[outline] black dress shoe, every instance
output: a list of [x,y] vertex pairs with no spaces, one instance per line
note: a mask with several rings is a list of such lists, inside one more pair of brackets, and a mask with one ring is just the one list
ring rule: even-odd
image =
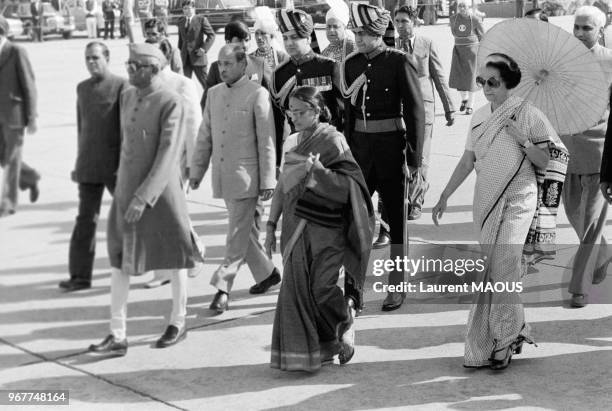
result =
[[118,340],[111,334],[106,337],[101,343],[97,344],[93,344],[89,346],[89,351],[93,353],[102,354],[111,354],[119,356],[123,356],[127,354],[128,344],[127,339]]
[[390,245],[391,244],[391,240],[390,235],[385,229],[381,228],[379,231],[379,235],[376,241],[373,243],[372,248],[375,249],[379,249],[384,248]]
[[259,283],[252,286],[249,290],[249,294],[262,294],[269,290],[273,286],[281,282],[281,278],[280,273],[277,268],[274,268],[273,272],[266,278]]
[[228,293],[218,290],[214,298],[209,307],[212,310],[216,311],[217,314],[221,314],[226,311],[229,307],[228,300],[229,298]]
[[382,306],[382,311],[392,311],[400,308],[404,301],[406,296],[404,293],[394,292],[390,292],[385,299]]
[[589,304],[585,294],[572,294],[572,297],[570,303],[571,307],[578,308],[582,308]]
[[74,279],[73,279],[62,281],[59,283],[59,287],[67,292],[69,292],[87,289],[91,288],[91,283],[89,282],[78,281]]
[[38,183],[33,184],[35,185],[30,186],[30,190],[29,197],[31,203],[35,203],[38,200],[40,192],[38,185]]
[[183,329],[180,333],[179,330],[176,326],[169,325],[164,333],[156,343],[156,348],[165,348],[173,345],[181,341],[186,338],[187,332],[186,327],[183,327]]

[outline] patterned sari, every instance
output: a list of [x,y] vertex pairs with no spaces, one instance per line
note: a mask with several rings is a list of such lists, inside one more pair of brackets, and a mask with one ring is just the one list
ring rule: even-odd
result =
[[[532,226],[537,227],[537,222],[547,230],[552,221],[554,231],[554,218],[539,218],[540,211],[546,216],[556,215],[561,187],[556,184],[554,189],[549,190],[555,171],[564,175],[563,161],[558,162],[560,152],[567,161],[567,151],[548,120],[536,107],[515,96],[510,96],[499,108],[492,112],[489,104],[481,108],[473,116],[467,149],[471,148],[475,155],[475,169],[477,176],[474,198],[474,222],[479,234],[479,241],[487,258],[488,265],[483,278],[484,283],[514,283],[520,281],[524,268],[523,250]],[[512,343],[521,335],[528,341],[530,329],[524,318],[524,310],[518,293],[507,292],[501,293],[484,291],[478,294],[468,319],[464,361],[464,365],[470,367],[486,366],[491,353]],[[536,169],[522,151],[516,139],[506,131],[505,123],[511,118],[519,130],[537,147],[547,147],[551,158],[546,170]],[[541,206],[544,197],[547,207]]]
[[[329,359],[339,351],[338,326],[347,320],[347,309],[342,289],[336,285],[342,272],[357,295],[350,295],[359,301],[362,291],[369,257],[373,226],[373,210],[365,182],[344,138],[334,127],[327,124],[320,124],[311,136],[298,143],[289,153],[285,153],[283,168],[276,190],[282,194],[282,211],[281,252],[283,256],[283,279],[278,299],[274,322],[271,349],[271,367],[289,371],[317,371],[321,366],[322,361]],[[307,174],[304,170],[304,162],[309,153],[319,154],[320,158]]]

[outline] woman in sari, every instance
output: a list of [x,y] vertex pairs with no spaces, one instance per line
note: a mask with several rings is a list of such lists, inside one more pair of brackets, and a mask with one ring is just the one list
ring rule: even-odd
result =
[[[433,221],[437,225],[447,207],[447,200],[475,168],[477,176],[474,197],[474,221],[487,262],[482,283],[518,283],[524,270],[523,247],[534,238],[544,238],[534,233],[552,222],[553,227],[547,227],[554,233],[554,217],[559,203],[560,189],[567,160],[567,152],[552,126],[543,113],[527,101],[509,93],[520,82],[521,72],[516,62],[507,55],[496,53],[489,55],[476,80],[482,88],[489,103],[474,113],[464,153],[432,212]],[[464,361],[464,367],[487,367],[500,371],[508,366],[513,355],[521,352],[523,342],[532,343],[529,325],[525,322],[524,310],[517,292],[499,293],[484,291],[477,295],[468,319]],[[553,183],[544,177],[557,173],[560,180]],[[538,212],[546,213],[545,224],[538,218]]]
[[[373,225],[373,210],[368,191],[361,171],[353,157],[343,135],[327,123],[331,116],[319,91],[315,87],[303,86],[295,89],[290,95],[288,112],[298,132],[288,137],[283,147],[282,171],[273,197],[267,229],[265,248],[269,255],[276,249],[276,224],[282,213],[281,250],[283,258],[283,279],[276,308],[271,347],[271,367],[289,371],[317,371],[322,366],[333,362],[334,356],[338,354],[341,365],[347,363],[354,354],[354,317],[362,302],[362,290],[369,257]],[[345,293],[336,285],[342,271],[345,275]]]

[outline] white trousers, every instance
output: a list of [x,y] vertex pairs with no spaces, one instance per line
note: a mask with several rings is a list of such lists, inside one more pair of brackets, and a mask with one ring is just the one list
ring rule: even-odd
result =
[[87,17],[86,20],[86,27],[88,38],[97,38],[97,19],[94,17]]
[[[112,335],[117,339],[123,340],[126,337],[127,304],[130,281],[130,276],[125,274],[119,269],[115,268],[111,268],[112,273],[111,278],[111,311],[110,330]],[[187,298],[187,269],[179,269],[177,270],[156,270],[164,274],[168,271],[174,280],[171,281],[172,297],[172,311],[170,317],[169,325],[174,325],[181,331],[185,325]]]

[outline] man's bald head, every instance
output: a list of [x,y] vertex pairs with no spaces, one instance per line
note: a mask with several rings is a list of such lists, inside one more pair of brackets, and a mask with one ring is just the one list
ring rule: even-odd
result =
[[245,51],[241,46],[234,44],[227,44],[220,49],[218,57],[218,68],[222,79],[226,84],[231,85],[240,79],[245,73],[247,65],[247,57]]

